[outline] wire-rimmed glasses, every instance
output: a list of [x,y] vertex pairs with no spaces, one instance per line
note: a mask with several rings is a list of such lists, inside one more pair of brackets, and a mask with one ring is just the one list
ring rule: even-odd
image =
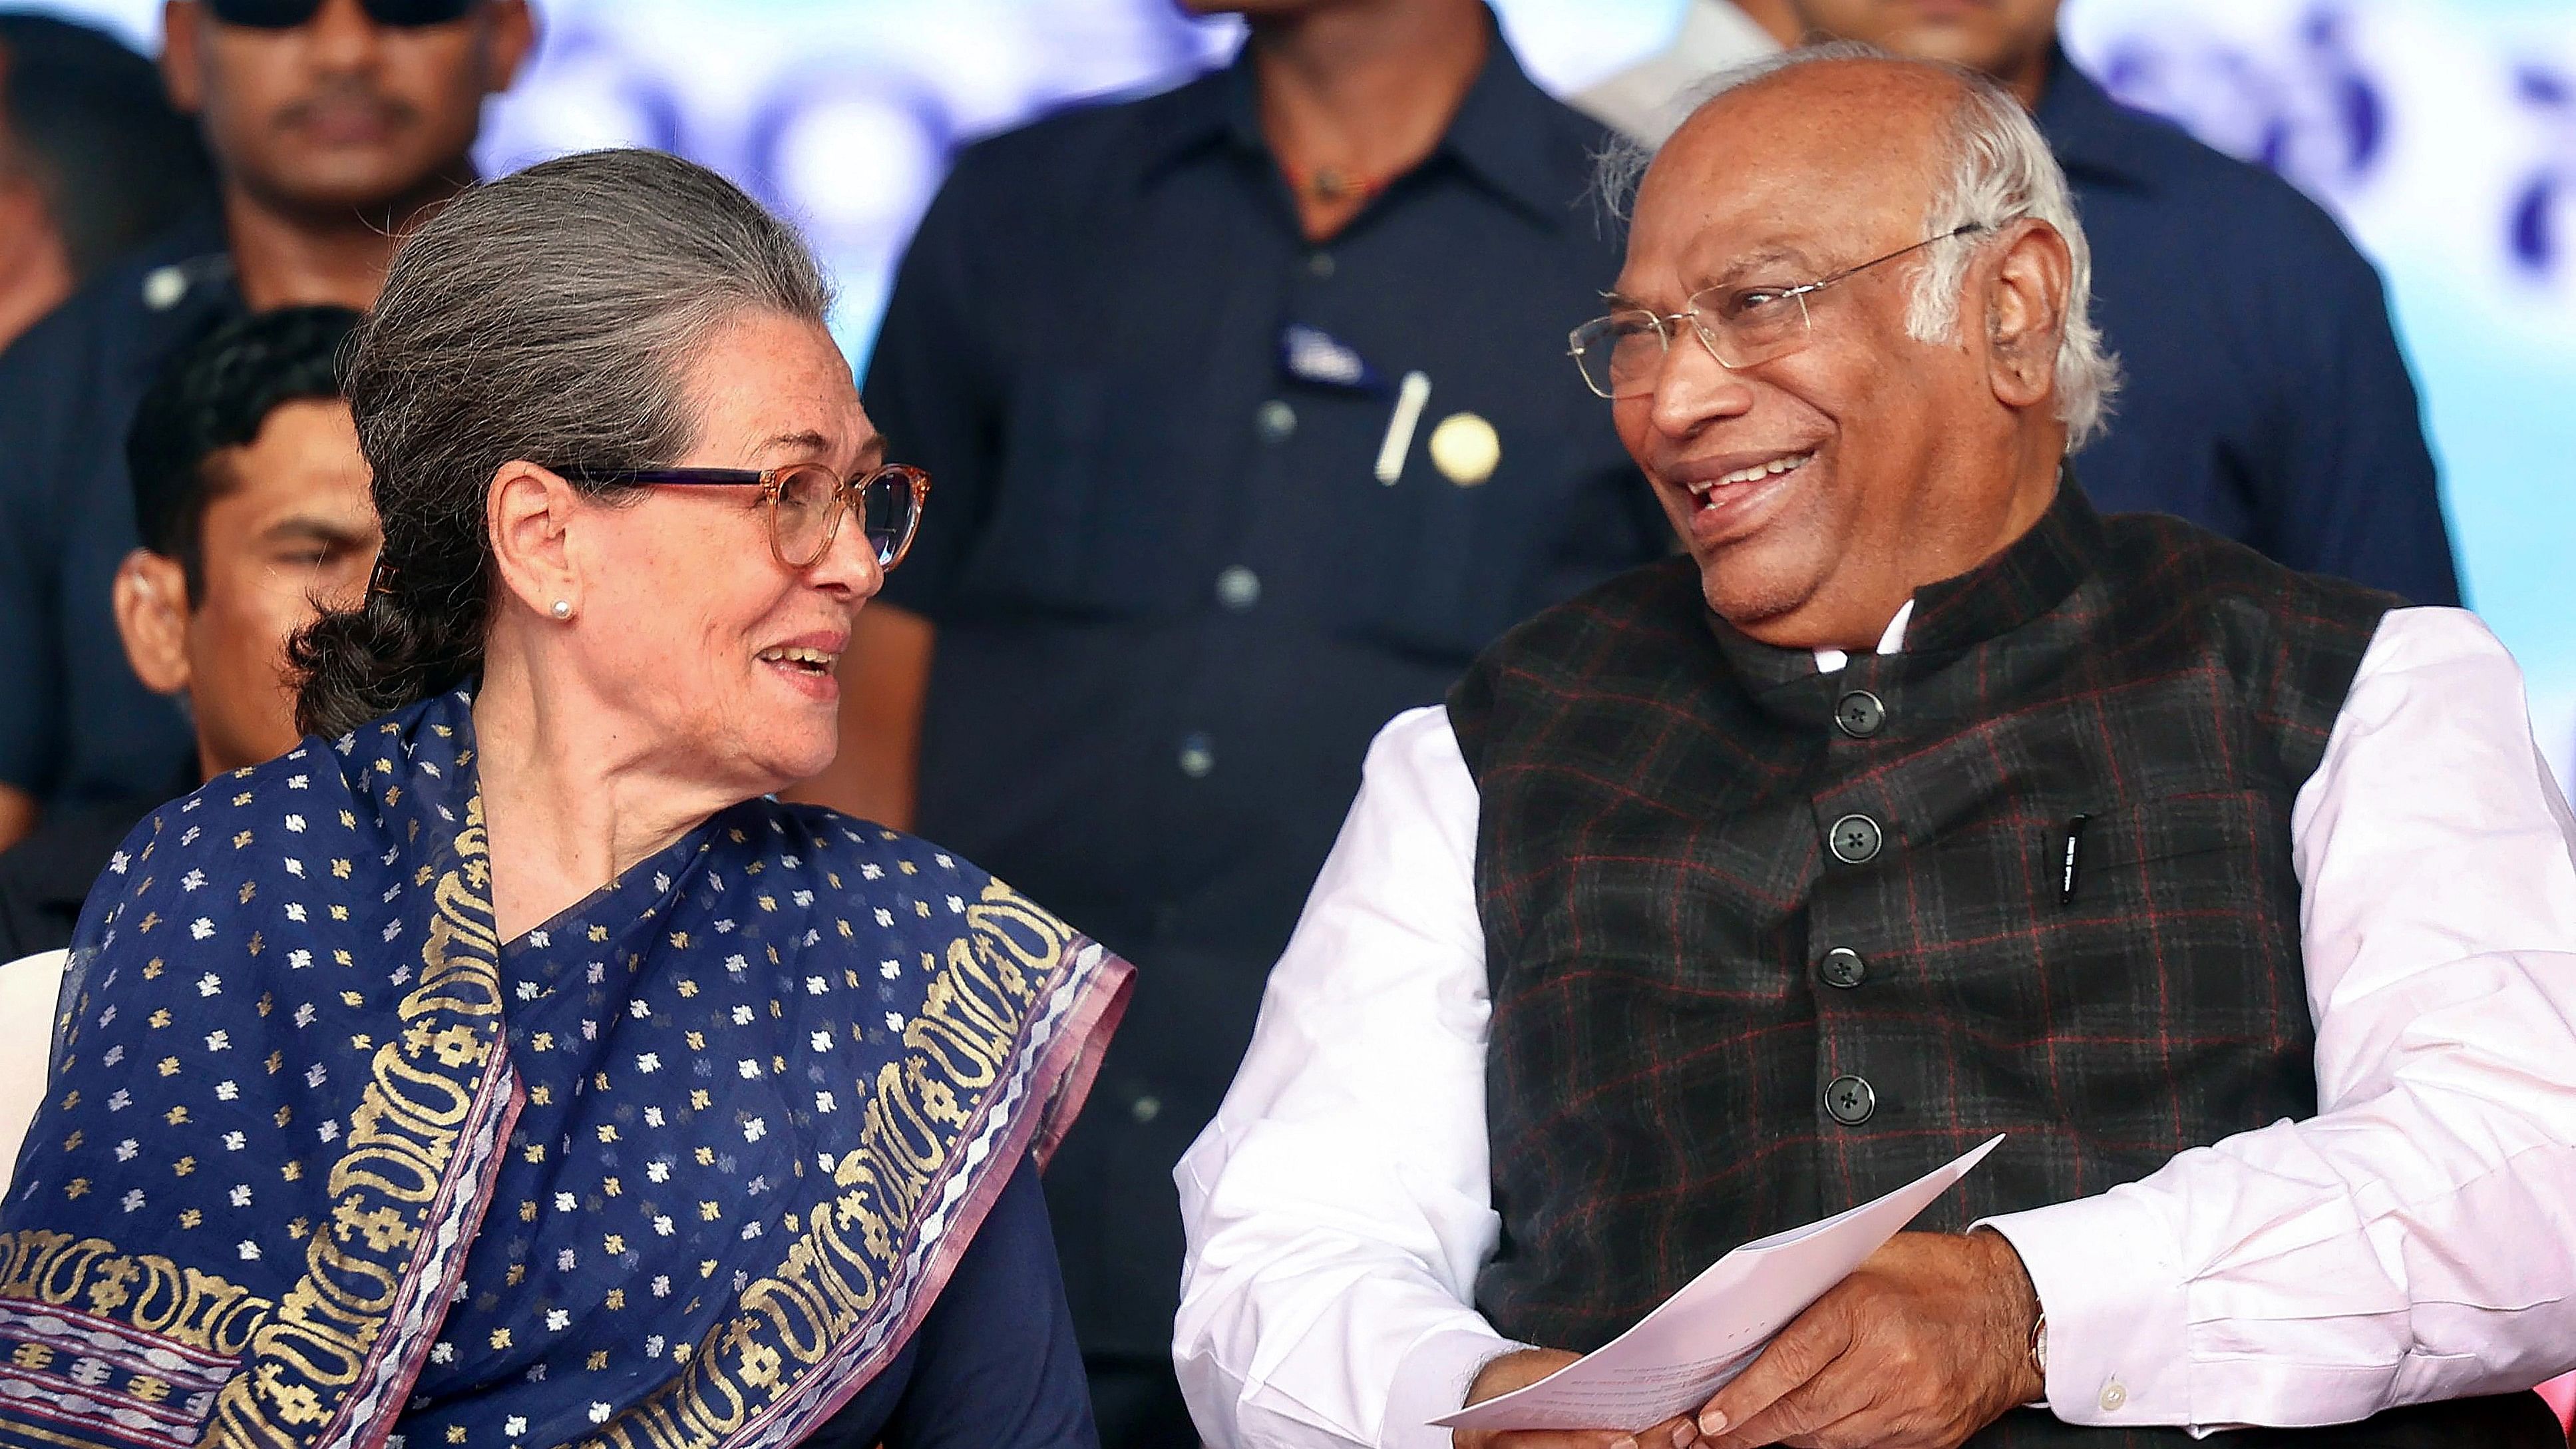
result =
[[1986,229],[1984,223],[1971,223],[1798,286],[1726,283],[1691,294],[1681,312],[1663,315],[1644,309],[1623,310],[1585,323],[1569,334],[1569,350],[1591,391],[1613,400],[1651,393],[1677,324],[1687,323],[1715,360],[1730,371],[1750,368],[1792,353],[1805,345],[1812,333],[1807,298],[1859,273],[1939,243]]
[[847,479],[823,464],[803,464],[780,469],[758,470],[699,467],[564,470],[565,478],[611,485],[756,486],[763,490],[769,516],[773,553],[784,566],[800,571],[816,564],[830,548],[845,512],[857,511],[880,568],[889,571],[901,563],[913,542],[930,485],[928,473],[907,465],[887,464]]

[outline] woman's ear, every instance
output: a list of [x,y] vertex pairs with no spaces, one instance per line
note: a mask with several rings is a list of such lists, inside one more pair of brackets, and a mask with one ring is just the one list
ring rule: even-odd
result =
[[2008,235],[1995,265],[1987,312],[1988,367],[1991,385],[1999,401],[2015,409],[2033,407],[2053,396],[2056,364],[2070,297],[2072,261],[2066,242],[2056,229],[2040,221],[2024,220]]
[[520,459],[500,465],[488,494],[487,523],[504,598],[548,619],[567,619],[580,607],[581,589],[571,540],[581,509],[582,498],[570,483],[554,472]]
[[111,593],[112,610],[126,656],[136,676],[153,692],[175,696],[189,688],[191,673],[186,644],[190,610],[185,572],[178,560],[138,547],[127,554],[113,578]]

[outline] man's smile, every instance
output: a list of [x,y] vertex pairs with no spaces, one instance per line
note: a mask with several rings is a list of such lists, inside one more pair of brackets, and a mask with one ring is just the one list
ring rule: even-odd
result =
[[1794,471],[1813,459],[1813,450],[1778,456],[1739,468],[1714,478],[1692,482],[1686,485],[1701,507],[1713,506],[1719,499],[1719,490],[1762,481],[1766,478]]
[[1662,482],[1682,495],[1681,521],[1691,546],[1702,553],[1749,537],[1772,518],[1778,503],[1806,484],[1803,474],[1816,459],[1820,448],[1814,445],[1795,450],[1777,446],[1740,450],[1681,463],[1663,471]]

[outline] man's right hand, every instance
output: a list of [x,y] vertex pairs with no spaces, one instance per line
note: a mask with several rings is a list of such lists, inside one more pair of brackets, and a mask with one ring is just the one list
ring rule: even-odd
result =
[[[1455,1449],[1690,1449],[1698,1438],[1695,1422],[1687,1416],[1667,1420],[1635,1434],[1622,1430],[1536,1430],[1504,1431],[1459,1429],[1452,1432]],[[1526,1386],[1575,1361],[1580,1355],[1556,1349],[1525,1349],[1507,1353],[1487,1363],[1473,1381],[1464,1403],[1471,1405]]]

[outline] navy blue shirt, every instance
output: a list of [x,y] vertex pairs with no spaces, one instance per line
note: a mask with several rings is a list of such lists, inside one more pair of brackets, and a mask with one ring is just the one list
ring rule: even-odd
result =
[[[1669,547],[1669,528],[1565,350],[1568,330],[1599,311],[1622,255],[1614,226],[1587,198],[1590,160],[1604,133],[1534,87],[1498,36],[1437,151],[1323,244],[1309,244],[1258,126],[1249,61],[1144,101],[1074,110],[964,152],[904,258],[865,386],[865,404],[897,458],[927,467],[934,483],[917,548],[884,595],[938,626],[922,741],[918,829],[990,868],[1138,965],[1136,992],[1091,1101],[1046,1179],[1085,1350],[1165,1359],[1182,1245],[1170,1169],[1222,1097],[1248,1040],[1261,989],[1354,793],[1367,741],[1396,712],[1436,702],[1473,654],[1517,620]],[[1367,385],[1297,380],[1282,361],[1286,325],[1315,328]],[[1401,379],[1415,372],[1430,388],[1408,438],[1399,421]]]
[[58,806],[127,800],[163,788],[176,773],[194,768],[194,735],[178,702],[147,691],[127,663],[111,610],[112,577],[138,539],[124,443],[137,403],[165,362],[182,344],[243,311],[220,230],[211,216],[193,222],[97,277],[0,353],[0,573],[0,780]]
[[2107,433],[2076,457],[2075,472],[2099,509],[2174,513],[2247,544],[2294,568],[2343,576],[2428,605],[2457,605],[2460,592],[2417,398],[2395,338],[2380,278],[2326,213],[2278,176],[2215,151],[2164,121],[2122,108],[2060,53],[2035,117],[2067,175],[2094,258],[2095,316],[2127,376]]

